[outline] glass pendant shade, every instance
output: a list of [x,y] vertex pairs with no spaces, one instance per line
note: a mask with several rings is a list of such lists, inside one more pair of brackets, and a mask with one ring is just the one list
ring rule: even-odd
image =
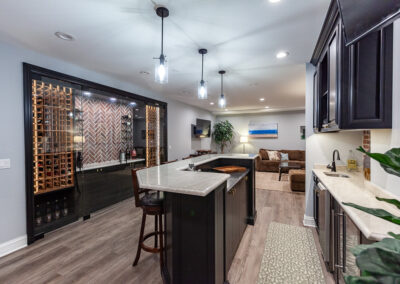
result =
[[161,58],[155,62],[155,81],[158,83],[163,84],[168,83],[168,63],[165,59],[161,59]]
[[226,104],[226,100],[224,95],[222,93],[221,95],[218,103],[220,108],[225,108]]
[[207,82],[203,80],[202,79],[199,83],[198,88],[198,99],[204,100],[207,99]]

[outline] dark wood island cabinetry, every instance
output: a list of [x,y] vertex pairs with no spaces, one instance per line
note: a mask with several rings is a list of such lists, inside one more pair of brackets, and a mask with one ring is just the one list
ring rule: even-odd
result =
[[[255,159],[258,155],[251,155],[208,155],[137,171],[140,187],[164,192],[166,242],[165,267],[162,272],[167,282],[177,284],[189,283],[193,284],[214,283],[222,284],[226,281],[226,277],[245,230],[248,224],[253,225],[256,217],[255,204]],[[212,168],[228,165],[234,165],[247,168],[246,172],[239,172],[230,174],[216,173]],[[193,171],[188,171],[188,165],[193,163],[195,166]]]

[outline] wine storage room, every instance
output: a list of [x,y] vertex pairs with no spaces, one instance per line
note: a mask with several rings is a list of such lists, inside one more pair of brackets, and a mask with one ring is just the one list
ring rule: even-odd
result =
[[167,103],[151,99],[28,64],[24,64],[25,145],[26,161],[27,221],[28,243],[31,243],[45,234],[81,218],[85,219],[90,218],[91,213],[133,196],[130,169],[140,167],[149,167],[167,160]]

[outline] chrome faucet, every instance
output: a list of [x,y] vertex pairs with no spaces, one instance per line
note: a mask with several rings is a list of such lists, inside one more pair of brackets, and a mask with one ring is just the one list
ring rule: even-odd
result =
[[327,166],[328,169],[331,169],[332,172],[336,172],[336,166],[335,157],[335,153],[337,153],[337,160],[340,160],[340,155],[338,150],[336,148],[333,152],[333,159],[332,164]]

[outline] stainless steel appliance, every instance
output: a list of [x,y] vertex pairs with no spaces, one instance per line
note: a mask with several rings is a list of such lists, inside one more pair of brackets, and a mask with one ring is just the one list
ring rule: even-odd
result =
[[331,212],[331,196],[329,192],[321,182],[315,177],[314,183],[315,181],[314,190],[315,194],[316,220],[317,230],[319,234],[319,239],[322,251],[322,255],[328,271],[334,271],[334,256],[333,249],[334,247],[332,234],[333,218],[333,212]]

